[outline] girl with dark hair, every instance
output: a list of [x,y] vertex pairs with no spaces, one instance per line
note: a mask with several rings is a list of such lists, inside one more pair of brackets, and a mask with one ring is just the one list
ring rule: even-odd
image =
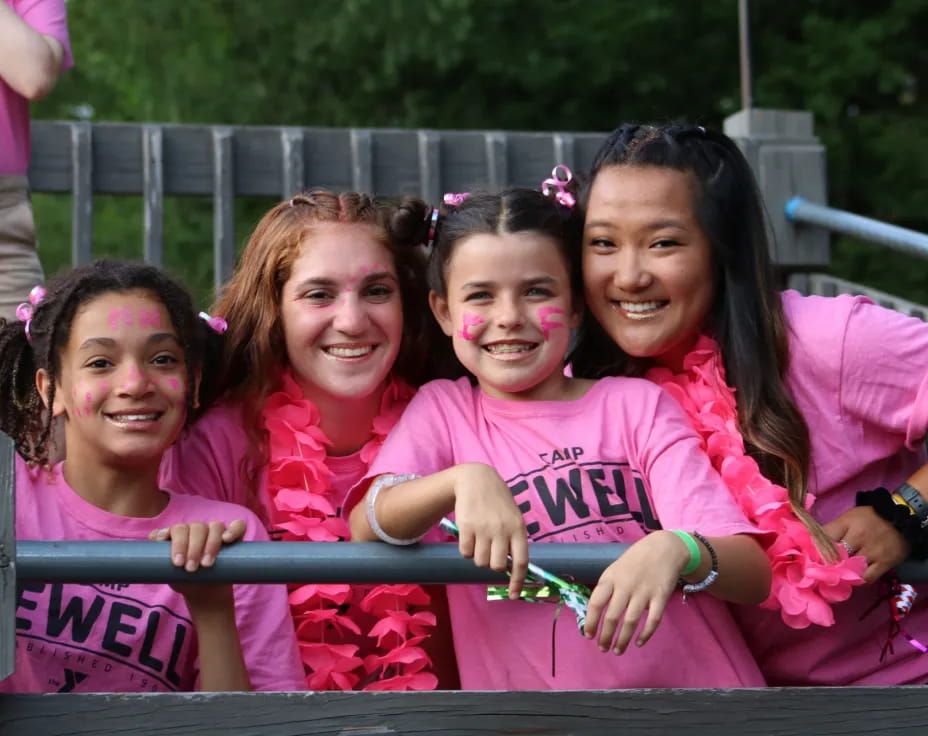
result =
[[[584,196],[586,219],[581,253],[588,310],[571,360],[576,376],[643,375],[667,389],[683,405],[735,499],[756,526],[777,536],[767,551],[773,566],[773,592],[763,607],[738,608],[739,621],[770,684],[870,685],[926,682],[928,657],[902,641],[886,647],[887,609],[871,612],[882,600],[902,604],[908,592],[896,582],[874,583],[911,553],[925,557],[928,545],[921,523],[928,520],[928,480],[923,443],[928,425],[928,325],[877,306],[864,297],[803,297],[794,292],[777,293],[768,247],[762,203],[751,170],[735,143],[723,134],[693,125],[624,125],[612,133],[597,154]],[[919,601],[903,626],[916,639],[928,639],[928,608]]]
[[[604,572],[589,599],[582,635],[565,622],[552,632],[553,608],[511,600],[488,601],[485,586],[449,586],[448,597],[462,686],[467,689],[605,689],[639,687],[713,687],[758,686],[764,684],[723,601],[757,602],[768,594],[769,567],[743,515],[734,504],[678,406],[660,389],[641,379],[611,378],[597,382],[567,377],[563,371],[571,327],[577,326],[582,308],[578,268],[570,261],[582,224],[569,199],[559,204],[536,190],[516,189],[497,194],[471,195],[437,224],[437,240],[430,260],[430,305],[458,358],[473,378],[432,381],[421,388],[388,438],[367,476],[347,504],[354,539],[411,544],[451,513],[458,528],[461,553],[481,566],[504,571],[511,555],[509,598],[518,598],[527,569],[528,540],[624,542],[632,546]],[[709,589],[710,596],[695,595],[684,603],[677,584],[687,593]],[[434,222],[424,206],[411,220]],[[602,660],[608,650],[624,657]]]
[[[194,312],[187,292],[158,269],[145,265],[98,260],[33,291],[29,302],[17,308],[21,320],[0,326],[0,427],[16,444],[16,528],[19,539],[54,540],[171,540],[171,560],[189,571],[212,565],[222,544],[241,539],[268,539],[258,518],[241,507],[164,490],[157,481],[161,458],[198,405],[198,389],[208,346],[218,338]],[[89,585],[26,583],[18,595],[16,672],[0,684],[0,692],[69,692],[290,689],[303,686],[295,641],[283,586],[183,584]],[[47,465],[50,430],[54,417],[63,417],[67,456],[63,463]]]
[[[194,425],[165,459],[162,476],[190,493],[203,494],[193,470],[209,473],[215,497],[248,505],[264,519],[273,538],[289,541],[347,541],[349,528],[339,514],[348,490],[366,473],[387,434],[430,369],[426,338],[432,325],[426,302],[424,242],[394,232],[391,220],[396,210],[364,194],[314,190],[281,202],[265,214],[250,237],[232,277],[212,310],[229,324],[214,386],[223,401]],[[456,685],[451,657],[441,655],[440,636],[431,637],[435,616],[428,607],[442,609],[443,589],[437,588],[435,601],[417,585],[303,585],[292,588],[290,600],[310,690],[394,689],[431,690],[439,684],[423,641],[435,648],[448,677],[445,687]]]

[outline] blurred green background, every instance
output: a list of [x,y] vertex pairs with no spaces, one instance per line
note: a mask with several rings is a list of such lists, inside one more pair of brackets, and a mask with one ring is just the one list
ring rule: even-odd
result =
[[[532,130],[608,131],[624,120],[687,119],[717,126],[740,106],[736,0],[315,0],[67,0],[75,65],[48,99],[34,107],[35,118],[198,123]],[[928,230],[928,53],[923,40],[928,23],[928,0],[755,0],[751,3],[756,107],[811,110],[815,115],[816,131],[828,148],[829,204],[924,232]],[[168,198],[165,203],[166,266],[186,280],[204,306],[212,297],[212,203],[208,198]],[[920,261],[847,239],[835,239],[831,272],[921,303],[928,303],[928,268]],[[94,202],[94,255],[141,257],[142,213],[139,197],[97,196]],[[48,275],[70,265],[70,197],[36,194],[35,203],[42,258]],[[270,201],[237,200],[237,238],[241,244]]]

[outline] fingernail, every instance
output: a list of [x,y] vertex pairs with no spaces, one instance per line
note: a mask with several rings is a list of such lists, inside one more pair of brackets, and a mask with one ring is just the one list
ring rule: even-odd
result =
[[214,559],[212,555],[207,554],[202,557],[201,564],[204,566],[209,566],[213,564]]
[[192,559],[187,561],[185,569],[189,572],[194,572],[197,568],[197,564],[195,560]]
[[623,650],[617,647],[614,650],[614,654],[619,655],[623,654]]
[[175,565],[177,566],[181,566],[184,564],[184,560],[183,555],[178,553],[174,556],[173,560]]
[[636,646],[640,647],[644,646],[645,642],[643,640],[639,640],[636,642]]
[[599,648],[602,653],[603,653],[607,652],[607,648],[601,645],[600,646]]

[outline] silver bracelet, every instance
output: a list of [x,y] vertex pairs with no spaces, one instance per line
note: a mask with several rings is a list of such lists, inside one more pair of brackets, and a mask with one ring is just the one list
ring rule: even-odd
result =
[[704,536],[694,531],[690,534],[703,544],[710,553],[711,561],[711,568],[708,574],[702,581],[693,584],[687,583],[681,579],[680,582],[683,592],[683,599],[684,603],[688,594],[704,591],[714,583],[719,576],[718,567],[718,559],[716,551]]
[[386,543],[397,546],[408,546],[416,543],[421,540],[425,533],[414,538],[404,539],[391,536],[382,528],[376,518],[375,505],[377,497],[384,488],[400,484],[421,477],[415,474],[402,474],[398,475],[386,474],[377,477],[373,482],[368,493],[366,509],[367,517],[370,527],[380,540]]

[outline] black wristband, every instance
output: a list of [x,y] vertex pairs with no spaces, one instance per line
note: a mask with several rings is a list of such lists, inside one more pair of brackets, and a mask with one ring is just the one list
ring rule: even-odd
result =
[[896,504],[888,490],[883,487],[868,491],[857,492],[857,506],[871,506],[879,516],[893,525],[911,547],[911,557],[918,559],[928,559],[928,528],[923,527],[920,519],[905,506]]

